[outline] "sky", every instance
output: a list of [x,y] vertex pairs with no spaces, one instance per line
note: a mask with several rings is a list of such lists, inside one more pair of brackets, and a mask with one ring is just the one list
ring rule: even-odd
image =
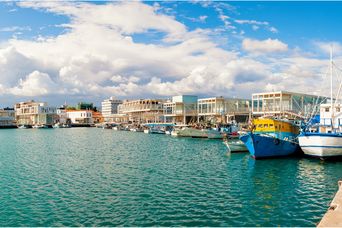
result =
[[[0,107],[11,106],[16,102],[28,100],[47,101],[50,105],[73,104],[83,101],[92,102],[99,105],[102,100],[112,96],[121,99],[150,98],[168,98],[174,95],[193,94],[202,97],[222,96],[228,97],[251,98],[251,93],[283,90],[310,94],[329,95],[330,87],[327,72],[329,65],[329,49],[333,47],[335,65],[342,69],[342,31],[340,22],[342,21],[342,2],[246,2],[216,1],[97,1],[93,2],[59,1],[0,1]],[[334,92],[341,81],[341,72],[337,69],[334,81]]]

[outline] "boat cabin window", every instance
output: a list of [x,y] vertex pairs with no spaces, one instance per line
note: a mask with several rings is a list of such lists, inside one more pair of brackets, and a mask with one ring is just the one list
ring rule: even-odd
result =
[[268,124],[264,124],[264,127],[267,128],[268,128]]
[[260,124],[259,123],[258,128],[262,128],[263,126],[264,125]]
[[275,126],[272,124],[269,125],[271,129],[272,128]]
[[329,112],[329,108],[325,108],[325,112]]

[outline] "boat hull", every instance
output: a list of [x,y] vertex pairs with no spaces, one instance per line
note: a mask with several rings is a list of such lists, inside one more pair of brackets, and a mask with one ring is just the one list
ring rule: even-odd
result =
[[228,139],[228,140],[223,143],[227,146],[227,147],[229,151],[233,153],[236,152],[248,152],[248,148],[246,146],[240,139]]
[[341,157],[342,155],[342,135],[333,134],[315,133],[311,133],[307,134],[301,134],[298,138],[300,146],[304,153],[305,154],[310,156],[323,158],[334,157]]
[[240,137],[241,141],[243,141],[251,155],[253,157],[256,159],[262,158],[277,157],[286,156],[294,154],[298,151],[299,151],[299,145],[296,143],[269,136],[250,133],[247,134]]

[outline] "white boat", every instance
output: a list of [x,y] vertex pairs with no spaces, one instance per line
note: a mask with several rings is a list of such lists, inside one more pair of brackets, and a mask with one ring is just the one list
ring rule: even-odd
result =
[[137,127],[138,128],[130,128],[130,131],[133,132],[143,132],[143,130],[142,129]]
[[38,125],[40,124],[35,124],[37,125],[33,125],[32,128],[37,129],[43,129],[48,128],[48,126],[43,124]]
[[[311,156],[322,158],[322,159],[332,157],[342,156],[342,125],[341,127],[342,119],[342,103],[338,102],[340,100],[339,98],[341,86],[342,84],[340,84],[340,88],[335,99],[333,99],[332,84],[333,86],[333,67],[332,52],[331,50],[330,59],[330,77],[331,91],[330,104],[320,104],[320,122],[318,128],[318,132],[310,132],[305,130],[298,136],[299,144],[304,154]],[[306,127],[308,130],[309,126]]]
[[229,152],[233,152],[231,153],[238,152],[248,152],[248,150],[245,144],[239,139],[239,135],[236,136],[224,138],[226,139],[222,142],[227,146]]
[[26,129],[31,128],[27,125],[22,125],[18,126],[18,129]]
[[165,134],[165,130],[161,128],[151,128],[149,133],[152,134]]
[[222,139],[222,136],[220,132],[215,130],[209,129],[200,129],[189,127],[183,127],[179,128],[175,128],[171,133],[172,136],[184,137],[201,138],[218,139]]
[[144,129],[144,131],[143,132],[147,134],[151,133],[150,132],[150,129]]
[[222,139],[223,137],[223,136],[218,130],[208,129],[207,130],[207,134],[209,139]]
[[318,133],[304,132],[298,137],[300,146],[304,153],[304,154],[316,157],[325,158],[338,156],[342,156],[342,134],[332,133]]

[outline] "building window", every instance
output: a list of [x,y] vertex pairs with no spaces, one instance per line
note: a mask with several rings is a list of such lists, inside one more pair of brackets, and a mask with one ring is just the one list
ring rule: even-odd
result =
[[336,108],[336,112],[340,112],[340,108],[338,108],[340,107]]
[[329,108],[325,108],[325,112],[329,112]]

